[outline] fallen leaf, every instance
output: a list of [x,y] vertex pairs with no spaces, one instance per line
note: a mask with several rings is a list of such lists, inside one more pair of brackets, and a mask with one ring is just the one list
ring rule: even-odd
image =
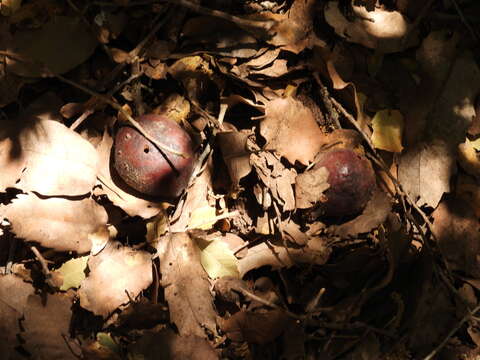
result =
[[[303,105],[301,102],[293,98],[278,98],[267,103],[265,110],[265,118],[260,124],[260,133],[266,140],[265,150],[272,150],[284,157],[292,164],[298,161],[305,165],[312,161],[320,149],[323,134],[320,129],[311,110]],[[291,146],[294,142],[295,146]]]
[[[39,29],[25,29],[19,30],[13,35],[12,42],[8,48],[8,52],[14,55],[13,57],[7,57],[7,63],[8,69],[15,74],[28,77],[36,77],[53,76],[52,74],[62,74],[68,72],[78,65],[82,63],[91,56],[97,45],[97,42],[93,34],[80,17],[70,17],[57,15],[53,17]],[[17,61],[16,58],[22,59],[24,61]],[[76,41],[71,41],[73,37]]]
[[219,358],[215,351],[206,339],[196,336],[179,336],[169,329],[165,329],[159,332],[146,331],[141,338],[129,347],[129,352],[134,359],[157,360],[189,359],[190,360],[215,360]]
[[6,208],[4,216],[8,218],[17,237],[30,241],[37,242],[43,246],[59,251],[74,251],[78,253],[84,253],[90,251],[92,244],[89,236],[106,226],[107,216],[106,210],[90,198],[79,200],[70,200],[62,198],[53,198],[43,199],[34,194],[19,194]]
[[288,316],[281,310],[276,309],[263,312],[254,312],[241,310],[228,318],[219,320],[219,325],[223,332],[232,340],[237,342],[241,342],[245,341],[249,343],[262,344],[266,344],[274,340],[284,332],[287,324],[288,324]]
[[398,110],[394,110],[386,109],[387,110],[378,111],[375,115],[372,120],[373,133],[371,139],[374,146],[378,149],[399,153],[403,150],[402,141],[402,136],[404,125],[403,116]]
[[[267,189],[269,189],[272,197],[274,199],[281,205],[282,205],[283,211],[290,211],[295,209],[295,198],[292,184],[293,185],[295,182],[296,170],[286,168],[274,154],[267,152],[260,152],[259,154],[250,154],[250,160],[260,179]],[[266,205],[272,203],[266,199],[268,195],[264,194],[259,203],[265,207]]]
[[315,167],[297,176],[295,180],[295,204],[298,209],[305,209],[311,207],[326,197],[322,193],[329,188],[328,178],[329,172],[325,167]]
[[72,314],[71,309],[72,305],[72,301],[67,295],[59,294],[42,296],[38,295],[30,295],[28,299],[28,305],[25,310],[25,320],[22,322],[26,332],[21,335],[25,340],[24,346],[31,354],[35,354],[39,358],[46,358],[54,360],[62,360],[77,359],[81,354],[80,346],[76,341],[69,336],[70,323]]
[[221,151],[223,159],[228,169],[231,180],[235,187],[238,187],[240,180],[251,172],[250,153],[246,147],[247,143],[248,135],[242,132],[234,131],[227,132],[221,132],[216,134],[216,139]]
[[390,213],[392,206],[391,200],[386,193],[377,188],[369,202],[367,203],[366,207],[360,215],[349,221],[334,228],[333,233],[343,238],[350,237],[354,237],[361,233],[367,233],[377,227],[385,221]]
[[101,315],[105,318],[121,305],[126,303],[131,299],[136,297],[140,292],[148,287],[152,281],[152,262],[150,253],[142,251],[135,251],[128,247],[124,247],[115,242],[110,242],[107,247],[96,256],[91,256],[88,261],[88,266],[90,270],[88,277],[82,282],[78,294],[81,306],[97,315]]
[[473,146],[476,145],[467,138],[464,143],[459,144],[458,149],[458,160],[462,168],[469,174],[476,177],[476,178],[480,178],[480,160],[477,154],[476,148]]
[[[389,53],[398,52],[414,45],[417,37],[416,32],[411,33],[411,25],[403,15],[397,11],[389,11],[382,7],[377,7],[372,11],[368,11],[365,7],[353,5],[352,9],[354,13],[355,20],[351,23],[341,12],[339,6],[339,1],[329,1],[325,8],[325,19],[329,25],[333,27],[338,35],[347,39],[347,41],[359,44],[369,48],[376,49],[384,53]],[[404,37],[408,35],[408,41],[404,41]]]
[[227,276],[232,277],[239,277],[238,268],[238,261],[227,243],[223,241],[221,237],[217,237],[211,241],[196,241],[200,249],[200,260],[203,267],[211,279]]
[[170,312],[170,321],[175,323],[181,336],[196,336],[206,339],[207,331],[216,334],[216,315],[213,305],[213,300],[207,275],[201,264],[199,249],[187,233],[173,233],[162,238],[157,249],[160,260],[160,270],[162,277],[161,283],[165,290],[165,298],[168,303]]
[[65,291],[71,288],[78,288],[83,280],[85,279],[85,271],[87,267],[89,256],[85,256],[77,258],[71,259],[65,262],[61,267],[56,270],[58,272],[62,275],[63,279],[63,283],[59,290]]
[[472,208],[466,203],[458,199],[450,198],[441,202],[433,214],[434,221],[432,230],[438,241],[438,246],[450,264],[453,269],[460,271],[474,277],[480,276],[480,265],[479,261],[480,249],[480,238],[479,234],[480,228],[478,221]]
[[289,248],[269,243],[263,242],[248,249],[247,255],[243,258],[239,260],[238,268],[241,279],[248,271],[265,266],[271,266],[273,270],[283,268],[288,268],[298,263],[322,265],[326,263],[330,255],[331,251],[324,242],[323,246],[318,246],[315,248]]
[[196,208],[192,211],[189,224],[187,229],[199,229],[206,230],[211,229],[215,225],[216,221],[216,208],[211,206],[205,206]]
[[426,205],[435,208],[439,202],[444,193],[450,192],[450,178],[456,171],[455,159],[454,154],[445,143],[438,141],[430,143],[420,143],[404,152],[401,157],[399,163],[398,177],[400,182],[405,190],[419,206]]
[[0,165],[3,170],[0,180],[0,190],[4,192],[7,187],[15,187],[25,192],[34,191],[46,196],[74,196],[85,195],[91,191],[95,183],[97,168],[97,155],[92,145],[76,133],[57,121],[49,120],[44,120],[33,122],[27,122],[19,126],[18,122],[5,123],[0,132]]

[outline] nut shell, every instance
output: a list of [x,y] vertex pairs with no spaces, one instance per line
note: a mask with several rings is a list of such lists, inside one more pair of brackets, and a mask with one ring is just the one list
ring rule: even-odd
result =
[[[136,119],[144,129],[161,144],[178,152],[184,154],[186,158],[164,151],[164,155],[155,146],[135,129],[129,126],[124,126],[120,128],[115,137],[114,159],[114,168],[127,185],[143,194],[168,198],[174,198],[179,196],[187,186],[192,174],[195,159],[192,140],[186,131],[174,121],[162,115],[148,114]],[[177,171],[174,171],[165,158],[165,154]]]
[[340,149],[330,151],[324,154],[314,167],[326,167],[329,173],[328,178],[328,182],[330,186],[324,193],[326,200],[321,205],[324,215],[334,217],[355,215],[362,211],[371,197],[376,184],[375,174],[370,161],[363,156],[350,149]]

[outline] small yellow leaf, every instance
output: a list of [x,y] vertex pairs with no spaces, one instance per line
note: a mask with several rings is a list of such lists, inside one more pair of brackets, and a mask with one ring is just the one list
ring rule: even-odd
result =
[[467,139],[466,138],[466,142],[469,142],[474,149],[478,151],[480,151],[480,138],[476,139],[472,141],[471,141]]
[[87,263],[89,256],[81,257],[69,260],[62,265],[57,271],[63,276],[63,283],[59,290],[65,291],[71,288],[78,288],[83,280],[85,279],[85,275],[84,270],[86,269]]
[[402,136],[404,125],[404,120],[402,114],[397,110],[387,109],[377,112],[372,120],[373,133],[372,136],[372,141],[375,147],[382,150],[399,153],[403,150],[402,141]]
[[191,229],[197,229],[208,230],[212,228],[216,221],[216,208],[208,206],[204,206],[194,210],[191,215],[190,222],[188,228]]
[[213,240],[204,247],[201,247],[201,263],[210,278],[215,279],[224,276],[231,276],[239,279],[238,260],[234,255],[228,244],[220,240]]

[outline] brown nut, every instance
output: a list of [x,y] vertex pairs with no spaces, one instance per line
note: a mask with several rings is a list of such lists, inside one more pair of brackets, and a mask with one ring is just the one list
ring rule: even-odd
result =
[[[124,126],[120,128],[115,137],[114,159],[114,168],[127,185],[140,192],[147,195],[174,198],[179,196],[187,186],[193,171],[195,159],[192,141],[187,132],[173,120],[161,115],[147,114],[136,119],[149,135],[168,148],[185,155],[185,158],[167,151],[160,152],[155,145],[149,141],[135,129],[129,126]],[[171,165],[166,161],[165,156],[169,159]]]
[[355,215],[362,211],[371,197],[376,184],[375,174],[370,161],[363,156],[350,149],[340,149],[330,151],[324,154],[314,167],[326,167],[329,173],[328,178],[328,182],[330,186],[324,193],[327,200],[320,205],[324,215],[334,217]]

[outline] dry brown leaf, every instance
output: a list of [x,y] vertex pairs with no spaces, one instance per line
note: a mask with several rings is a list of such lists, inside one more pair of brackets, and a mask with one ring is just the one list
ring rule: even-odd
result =
[[145,218],[149,218],[158,214],[162,208],[162,204],[157,202],[149,201],[133,195],[127,192],[116,183],[112,177],[110,162],[111,149],[113,145],[113,138],[105,131],[102,141],[97,148],[99,163],[98,177],[102,187],[102,191],[97,190],[97,193],[104,193],[110,200],[114,204],[124,210],[129,216],[139,216]]
[[184,359],[195,360],[217,360],[218,356],[208,341],[203,338],[195,336],[179,336],[169,329],[165,329],[159,332],[146,332],[139,340],[129,347],[129,353],[135,358],[139,358],[147,360],[172,360],[176,359],[180,360]]
[[320,149],[323,134],[320,129],[311,110],[303,105],[301,102],[293,98],[278,98],[266,104],[265,114],[265,118],[260,125],[260,132],[267,142],[265,149],[274,151],[285,157],[289,162],[293,164],[297,161],[305,165],[312,161]]
[[[344,37],[348,41],[359,44],[369,48],[376,49],[384,53],[391,53],[401,51],[415,44],[417,36],[410,31],[411,26],[403,15],[397,11],[391,11],[378,7],[372,11],[368,11],[365,7],[353,5],[352,7],[355,19],[352,23],[341,13],[338,1],[329,1],[325,8],[325,19],[329,25],[333,27],[338,35]],[[405,35],[408,35],[408,41],[404,41]]]
[[79,200],[72,200],[61,198],[54,198],[42,199],[33,193],[27,195],[21,194],[6,207],[4,216],[9,219],[13,231],[17,237],[30,241],[37,242],[43,246],[59,251],[74,251],[78,253],[84,253],[90,251],[92,243],[89,237],[106,225],[108,217],[105,209],[90,198]]
[[438,141],[434,143],[420,143],[411,148],[400,157],[398,178],[404,188],[419,206],[426,205],[436,208],[443,194],[450,192],[450,177],[456,172],[455,159],[453,152],[449,150],[445,143]]
[[324,244],[315,248],[304,248],[300,249],[296,248],[286,248],[282,244],[281,246],[264,242],[248,249],[247,255],[243,258],[239,260],[239,264],[238,268],[241,279],[248,271],[268,265],[273,269],[288,268],[298,263],[300,263],[323,265],[328,260],[331,250]]
[[247,148],[248,135],[246,133],[235,131],[231,131],[229,132],[221,132],[216,134],[216,140],[221,150],[223,159],[228,169],[231,181],[235,187],[239,187],[239,181],[251,172],[250,153]]
[[400,159],[399,168],[399,179],[406,191],[414,197],[420,197],[420,205],[426,204],[432,207],[436,207],[443,193],[450,190],[449,178],[455,174],[455,162],[458,144],[464,141],[465,133],[475,114],[474,102],[477,95],[480,91],[480,70],[470,53],[465,53],[458,57],[452,67],[441,93],[436,99],[435,105],[431,110],[428,117],[427,142],[407,149]]
[[460,271],[474,277],[480,276],[480,265],[479,261],[480,249],[480,239],[479,232],[480,228],[474,212],[468,203],[459,199],[450,199],[441,202],[437,209],[433,212],[434,223],[432,229],[438,240],[439,247],[453,269]]
[[[69,17],[56,15],[39,29],[27,29],[19,30],[14,34],[10,45],[6,50],[15,56],[11,58],[8,56],[7,61],[8,70],[18,75],[29,77],[35,77],[52,76],[51,71],[55,74],[62,74],[72,69],[83,62],[91,56],[97,45],[97,41],[86,25],[80,17]],[[16,58],[22,59],[24,61],[17,61]]]
[[302,246],[306,245],[308,243],[309,239],[308,235],[303,231],[301,230],[300,225],[299,225],[291,220],[289,220],[282,223],[282,228],[285,238],[289,240],[293,243]]
[[266,344],[274,340],[284,332],[288,323],[288,317],[282,310],[276,309],[265,311],[266,312],[253,312],[242,310],[238,312],[226,319],[219,319],[219,325],[220,327],[230,339],[236,342],[241,342],[245,341],[249,343],[262,344]]
[[191,45],[201,46],[202,49],[219,55],[243,59],[253,58],[257,53],[259,46],[256,39],[251,35],[230,22],[217,17],[203,16],[188,19],[183,28],[182,34],[186,39],[182,42],[185,47],[193,46]]
[[407,92],[404,97],[400,98],[399,104],[401,112],[405,115],[405,139],[407,144],[412,144],[421,139],[428,124],[427,117],[444,86],[458,51],[457,46],[461,36],[457,33],[451,34],[449,30],[432,31],[423,41],[416,53],[416,59],[419,65],[420,77],[420,82],[415,91]]
[[160,257],[160,269],[162,277],[162,285],[165,289],[165,297],[169,306],[171,322],[175,323],[181,336],[197,336],[206,339],[207,332],[216,333],[216,315],[213,305],[213,300],[207,275],[200,262],[199,248],[187,233],[173,233],[162,238],[157,249]]
[[18,122],[5,123],[0,133],[0,166],[2,170],[2,176],[0,180],[0,191],[4,191],[8,187],[14,187],[25,191],[34,191],[47,196],[77,196],[86,194],[91,191],[95,182],[97,166],[97,156],[93,146],[76,133],[58,122],[51,120],[43,120],[35,122],[29,122],[22,124]]
[[377,188],[369,202],[367,204],[362,214],[351,220],[335,228],[333,233],[343,238],[346,237],[354,237],[361,233],[366,233],[377,227],[386,220],[391,210],[392,205],[390,200],[386,193]]
[[151,256],[148,252],[132,250],[130,247],[125,247],[115,242],[110,242],[105,249],[95,256],[91,256],[88,262],[88,266],[90,270],[89,276],[82,282],[78,294],[81,306],[97,315],[106,317],[121,305],[127,303],[130,299],[134,298],[143,290],[150,286],[152,279],[152,263]]
[[186,191],[186,197],[181,198],[180,202],[178,203],[174,213],[171,217],[170,222],[170,232],[183,232],[187,230],[191,222],[192,215],[195,209],[206,208],[212,207],[209,201],[210,197],[209,194],[212,188],[211,176],[212,172],[211,166],[212,166],[210,161],[203,171],[194,181],[193,185]]
[[67,295],[59,294],[42,296],[38,295],[30,295],[28,299],[27,306],[25,310],[25,319],[23,323],[26,332],[21,335],[25,340],[24,347],[37,358],[42,359],[62,360],[77,359],[81,354],[80,345],[74,340],[69,337],[70,327],[72,301]]
[[300,209],[304,209],[312,207],[316,203],[320,201],[324,198],[323,192],[329,188],[328,178],[329,172],[325,167],[314,168],[316,167],[301,174],[297,175],[295,186],[295,199],[296,207]]
[[289,10],[284,14],[275,14],[268,12],[257,13],[251,17],[257,20],[271,20],[275,21],[274,25],[268,30],[269,38],[267,42],[284,50],[298,54],[306,48],[310,48],[315,44],[324,45],[320,40],[316,38],[313,29],[313,17],[315,13],[315,8],[316,2],[313,0],[295,0]]
[[[262,152],[258,154],[250,154],[250,160],[263,184],[270,190],[271,195],[278,203],[282,205],[283,211],[291,211],[295,209],[295,199],[293,189],[293,185],[295,181],[296,173],[295,169],[287,169],[274,154],[267,152]],[[258,199],[260,204],[265,206],[271,202],[266,200],[267,193],[262,195],[264,196]]]

